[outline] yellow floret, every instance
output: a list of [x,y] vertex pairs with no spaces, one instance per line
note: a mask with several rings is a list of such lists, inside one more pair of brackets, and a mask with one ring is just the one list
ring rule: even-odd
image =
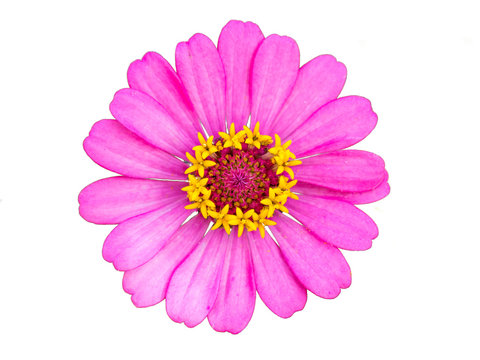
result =
[[205,168],[207,168],[216,165],[215,161],[207,160],[203,159],[200,151],[196,149],[195,153],[195,157],[194,157],[190,154],[187,151],[186,155],[188,159],[192,164],[186,171],[185,169],[185,174],[187,174],[191,173],[195,171],[198,171],[199,175],[203,178],[205,173]]
[[213,145],[213,141],[214,139],[213,135],[208,138],[208,140],[205,140],[205,139],[201,133],[199,131],[198,136],[198,137],[200,144],[200,145],[193,147],[193,150],[196,151],[198,150],[200,153],[202,158],[205,159],[211,154],[216,152],[219,150],[216,145]]
[[259,127],[260,125],[258,121],[255,126],[253,131],[246,126],[243,127],[247,138],[246,137],[245,143],[251,145],[255,146],[258,150],[263,145],[267,145],[273,142],[272,138],[270,136],[266,135],[261,135],[259,132]]
[[[282,144],[279,136],[275,133],[275,147],[269,149],[269,152],[274,155],[272,162],[277,165],[277,169],[276,174],[279,175],[283,173],[283,172],[287,172],[291,179],[295,178],[294,177],[294,173],[291,167],[293,166],[300,165],[302,162],[299,160],[295,160],[296,159],[295,155],[287,148],[290,146],[291,142],[290,140]],[[289,160],[293,158],[294,160]]]
[[245,133],[243,130],[237,133],[236,134],[234,122],[230,125],[230,129],[229,134],[228,134],[224,132],[219,132],[219,134],[222,138],[224,141],[223,147],[225,148],[230,147],[234,147],[240,150],[242,149],[242,145],[241,145],[244,141]]
[[215,204],[210,200],[209,199],[211,194],[211,190],[207,190],[205,194],[202,194],[202,196],[197,198],[194,202],[185,206],[185,209],[200,209],[200,211],[204,217],[206,219],[208,215],[208,210],[214,210],[215,208]]
[[212,226],[211,230],[214,230],[222,226],[223,226],[228,235],[232,231],[230,226],[229,221],[234,219],[237,217],[234,215],[228,214],[229,209],[229,205],[228,204],[224,206],[224,208],[219,212],[217,212],[213,210],[209,210],[208,213],[212,218],[216,220],[215,224]]
[[236,216],[229,221],[230,226],[231,225],[238,225],[238,237],[241,237],[242,234],[245,226],[246,227],[248,231],[252,231],[256,230],[256,226],[254,222],[250,219],[255,212],[254,208],[244,213],[242,211],[238,206],[236,209]]

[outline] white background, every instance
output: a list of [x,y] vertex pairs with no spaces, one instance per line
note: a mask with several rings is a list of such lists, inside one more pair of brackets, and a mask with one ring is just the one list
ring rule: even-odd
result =
[[[110,1],[50,1],[2,2],[0,13],[0,127],[0,330],[0,359],[256,359],[370,359],[479,358],[479,262],[480,256],[479,213],[479,108],[480,60],[478,11],[474,1],[259,1]],[[222,27],[230,19],[256,21],[266,35],[273,33],[292,36],[299,43],[302,64],[319,54],[330,53],[346,64],[349,72],[343,95],[358,94],[370,98],[379,117],[378,126],[368,139],[355,147],[379,153],[386,160],[392,191],[387,199],[362,207],[379,225],[380,235],[369,252],[344,252],[353,272],[353,285],[334,300],[324,300],[310,295],[305,309],[286,321],[272,314],[258,298],[254,315],[247,329],[237,336],[213,332],[206,321],[193,330],[169,320],[163,303],[148,309],[136,309],[121,288],[121,274],[101,258],[102,242],[112,227],[89,224],[78,216],[77,194],[85,185],[112,174],[94,164],[83,152],[82,141],[95,121],[110,117],[108,107],[115,90],[127,86],[126,71],[129,63],[153,49],[173,62],[175,45],[200,31],[216,41]]]

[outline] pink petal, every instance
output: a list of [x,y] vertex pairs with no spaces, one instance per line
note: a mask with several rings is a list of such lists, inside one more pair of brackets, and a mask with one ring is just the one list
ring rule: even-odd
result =
[[103,248],[103,255],[105,260],[113,263],[116,269],[124,271],[133,269],[145,263],[153,257],[166,243],[172,235],[190,214],[191,210],[184,209],[184,206],[188,204],[186,197],[183,195],[175,199],[171,198],[170,201],[161,208],[129,219],[117,226],[109,235],[106,239]]
[[189,327],[193,327],[201,323],[209,313],[215,302],[220,284],[227,242],[227,234],[222,230],[208,232],[207,234],[186,260],[180,265],[174,273],[169,284],[166,299],[166,309],[169,316],[173,321],[180,322],[184,322]]
[[376,187],[374,189],[361,192],[345,192],[327,188],[303,182],[299,182],[294,186],[294,191],[302,194],[346,201],[352,204],[365,204],[375,202],[382,199],[388,195],[390,191],[390,187],[388,183],[388,174],[386,173],[384,180]]
[[299,50],[295,41],[289,37],[276,35],[271,35],[264,40],[260,45],[254,59],[252,73],[252,82],[251,86],[252,96],[252,126],[258,121],[260,125],[261,132],[266,134],[273,135],[275,129],[272,127],[274,119],[278,114],[287,98],[290,94],[295,83],[297,77],[299,65]]
[[378,236],[378,228],[372,219],[362,211],[351,204],[338,200],[326,199],[305,195],[301,195],[298,200],[293,200],[288,202],[289,214],[298,220],[322,240],[327,242],[336,247],[349,250],[365,250],[370,248],[372,244],[372,240]]
[[286,264],[278,247],[267,232],[264,239],[256,232],[248,232],[247,235],[251,250],[254,267],[255,283],[260,297],[269,309],[277,315],[283,318],[287,318],[293,315],[294,313],[303,309],[307,300],[307,295],[306,290],[299,282],[287,264]]
[[255,305],[255,300],[256,294],[253,273],[253,267],[248,240],[245,235],[240,238],[236,235],[231,235],[225,240],[228,244],[225,257],[220,285],[216,300],[212,309],[208,315],[208,320],[211,326],[217,331],[223,332],[227,331],[234,334],[238,333],[246,327],[252,316]]
[[85,220],[98,224],[118,224],[127,219],[159,208],[165,206],[174,199],[178,198],[178,194],[182,194],[181,188],[185,183],[166,181],[162,181],[138,179],[123,177],[113,177],[100,180],[93,183],[84,188],[79,194],[80,214]]
[[165,297],[168,284],[173,273],[178,266],[191,252],[202,238],[207,228],[209,222],[201,216],[195,216],[176,231],[161,250],[149,261],[143,265],[132,270],[126,271],[123,278],[123,285],[124,289],[127,293],[132,294],[132,302],[138,307],[145,307],[154,305],[162,301]]
[[218,50],[224,66],[226,79],[226,114],[228,126],[232,123],[235,123],[236,129],[241,129],[247,122],[250,112],[251,103],[250,88],[250,79],[253,57],[258,46],[264,37],[260,29],[256,24],[249,22],[244,23],[240,21],[232,20],[223,28],[218,41]]
[[186,164],[163,151],[151,145],[127,129],[116,120],[107,119],[99,121],[93,125],[89,135],[85,140],[83,144],[85,150],[91,159],[101,166],[107,169],[127,176],[143,178],[176,179],[185,179],[184,171],[187,167]]
[[195,129],[193,127],[183,127],[175,121],[159,103],[149,96],[137,90],[129,89],[121,89],[115,95],[113,100],[110,105],[110,110],[114,117],[128,129],[142,138],[151,144],[165,151],[184,158],[186,151],[191,151],[192,145],[198,142]]
[[331,55],[321,55],[308,62],[300,68],[295,85],[291,93],[281,111],[273,123],[272,128],[282,138],[286,137],[290,140],[290,134],[310,117],[315,111],[328,102],[337,98],[343,88],[346,78],[347,73],[346,68],[343,63],[339,62]]
[[168,62],[160,55],[154,52],[147,52],[141,60],[137,60],[131,64],[128,70],[128,81],[131,88],[139,90],[149,95],[162,105],[172,118],[182,127],[193,127],[196,132],[202,132],[201,128],[185,89],[176,73]]
[[377,123],[377,115],[373,112],[370,101],[365,98],[357,96],[349,96],[332,101],[321,108],[316,112],[288,137],[292,140],[291,149],[297,157],[300,157],[344,149],[357,143],[363,139],[373,130]]
[[342,191],[359,192],[371,190],[378,186],[384,180],[385,174],[385,164],[382,158],[372,153],[358,150],[343,150],[313,157],[302,159],[302,165],[294,167],[295,173],[295,179],[320,186]]
[[308,290],[321,297],[326,298],[334,298],[339,295],[340,289],[349,287],[351,283],[351,276],[350,269],[342,254],[337,248],[322,241],[311,234],[310,231],[303,226],[283,215],[279,215],[274,218],[278,225],[270,227],[288,264],[297,277]]
[[176,50],[176,65],[177,71],[187,91],[196,112],[209,135],[217,136],[218,131],[225,131],[225,75],[222,62],[215,46],[209,38],[202,34],[195,34],[186,42],[178,43]]

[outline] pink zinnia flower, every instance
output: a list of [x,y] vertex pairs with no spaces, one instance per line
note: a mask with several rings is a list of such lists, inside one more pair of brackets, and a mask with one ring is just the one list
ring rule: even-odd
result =
[[84,143],[85,152],[98,164],[121,175],[97,181],[83,189],[79,197],[81,217],[96,224],[118,224],[104,242],[103,257],[124,273],[123,286],[137,307],[153,306],[166,298],[166,310],[171,319],[193,328],[206,318],[215,330],[237,333],[244,329],[252,316],[257,292],[265,304],[278,316],[286,318],[305,307],[308,290],[323,298],[333,299],[352,282],[350,269],[340,250],[367,250],[379,232],[373,220],[354,205],[377,201],[390,193],[384,161],[375,154],[358,150],[342,150],[364,139],[376,125],[377,117],[367,99],[357,96],[338,98],[346,78],[346,67],[330,55],[321,55],[299,68],[299,51],[294,39],[273,34],[265,39],[257,24],[231,21],[222,30],[217,45],[200,33],[176,46],[176,72],[162,56],[152,52],[131,64],[128,70],[129,88],[117,91],[110,106],[114,119],[96,122]]

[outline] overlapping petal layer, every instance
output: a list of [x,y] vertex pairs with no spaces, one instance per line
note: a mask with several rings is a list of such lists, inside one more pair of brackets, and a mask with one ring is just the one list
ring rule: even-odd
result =
[[129,86],[133,89],[141,91],[155,99],[159,104],[163,106],[168,113],[176,122],[181,127],[191,127],[196,131],[201,131],[201,127],[190,100],[183,85],[178,76],[169,63],[160,55],[154,52],[149,52],[140,60],[134,61],[130,66],[127,74]]
[[153,257],[166,243],[170,237],[186,219],[192,211],[184,209],[185,205],[189,203],[182,195],[175,198],[170,198],[167,204],[156,210],[128,219],[117,226],[108,236],[105,241],[103,248],[103,255],[106,260],[113,263],[117,270],[130,270],[142,265]]
[[209,135],[215,135],[220,131],[225,131],[225,91],[226,87],[225,82],[225,74],[222,62],[215,46],[209,38],[202,34],[195,34],[186,42],[178,43],[175,58],[178,73],[187,91],[197,115],[205,127]]
[[262,133],[274,133],[273,125],[273,121],[280,111],[285,101],[290,94],[294,85],[297,77],[299,65],[299,50],[296,42],[292,39],[286,36],[271,35],[264,40],[260,45],[253,62],[251,84],[252,101],[251,116],[252,125],[260,121],[260,129]]
[[353,145],[365,138],[374,128],[377,122],[377,116],[373,111],[369,100],[358,96],[349,96],[332,101],[321,108],[317,111],[291,134],[290,138],[292,141],[291,149],[298,157],[302,157],[322,153],[326,153],[344,149]]
[[248,240],[244,237],[239,237],[232,235],[225,239],[228,243],[221,277],[219,290],[213,307],[208,315],[208,321],[215,330],[220,331],[227,331],[235,334],[241,331],[246,327],[252,316],[255,304],[255,297],[256,295],[252,260]]
[[82,190],[79,196],[80,214],[85,220],[98,224],[118,224],[127,219],[157,209],[166,205],[172,201],[180,199],[179,193],[183,183],[177,182],[158,181],[123,177],[119,176],[96,181]]
[[[190,144],[196,141],[197,137],[197,133],[193,127],[183,127],[172,118],[162,105],[148,95],[140,91],[132,89],[122,89],[116,93],[113,100],[110,105],[110,110],[114,117],[128,129],[142,138],[151,144],[165,151],[183,158],[186,151],[190,150]],[[180,142],[179,139],[185,139]]]
[[93,125],[89,135],[85,140],[83,145],[86,152],[96,163],[105,168],[119,174],[131,177],[144,178],[173,179],[184,180],[184,172],[187,167],[185,163],[183,163],[169,154],[151,145],[127,129],[116,120],[107,119],[99,121]]
[[342,288],[344,289],[350,286],[351,280],[351,273],[348,264],[339,250],[335,247],[326,243],[312,235],[310,231],[303,226],[283,215],[280,215],[275,218],[277,225],[272,227],[271,229],[280,246],[282,253],[287,263],[300,281],[308,290],[321,297],[329,299],[338,296]]
[[365,204],[379,201],[388,195],[390,191],[390,187],[388,183],[388,175],[385,171],[385,177],[379,185],[369,190],[357,192],[353,191],[341,191],[299,181],[295,187],[295,192],[302,194],[307,194],[311,196],[315,196],[334,199],[341,200],[354,204]]
[[123,280],[123,286],[125,291],[132,295],[132,302],[138,307],[145,307],[154,305],[162,301],[165,297],[169,282],[173,273],[178,266],[192,251],[202,238],[207,228],[208,222],[200,216],[196,216],[180,227],[171,237],[163,248],[149,261],[143,265],[134,269],[125,272]]
[[254,267],[255,284],[260,297],[269,309],[280,317],[287,318],[304,308],[307,298],[306,289],[297,279],[288,265],[285,261],[277,245],[267,232],[264,239],[256,232],[249,232],[247,235],[251,250]]
[[211,231],[203,238],[199,244],[185,261],[180,265],[171,278],[166,296],[166,310],[171,319],[177,322],[183,322],[189,327],[196,326],[204,320],[214,305],[217,295],[219,289],[227,244],[227,234],[222,231]]
[[282,138],[286,137],[290,138],[291,133],[295,134],[295,129],[302,125],[315,111],[328,102],[337,98],[343,88],[347,74],[345,66],[330,55],[321,55],[310,61],[301,67],[293,89],[279,114],[273,122],[272,129]]
[[385,177],[385,164],[382,158],[372,153],[358,150],[344,150],[307,158],[302,160],[302,165],[297,168],[295,175],[298,180],[324,187],[341,191],[360,192],[371,190],[381,184]]
[[342,249],[353,250],[365,250],[370,248],[372,243],[372,239],[378,236],[378,230],[376,225],[370,217],[362,211],[351,204],[343,201],[319,198],[307,195],[302,195],[298,201],[291,202],[289,205],[289,214],[298,220],[322,240]]

